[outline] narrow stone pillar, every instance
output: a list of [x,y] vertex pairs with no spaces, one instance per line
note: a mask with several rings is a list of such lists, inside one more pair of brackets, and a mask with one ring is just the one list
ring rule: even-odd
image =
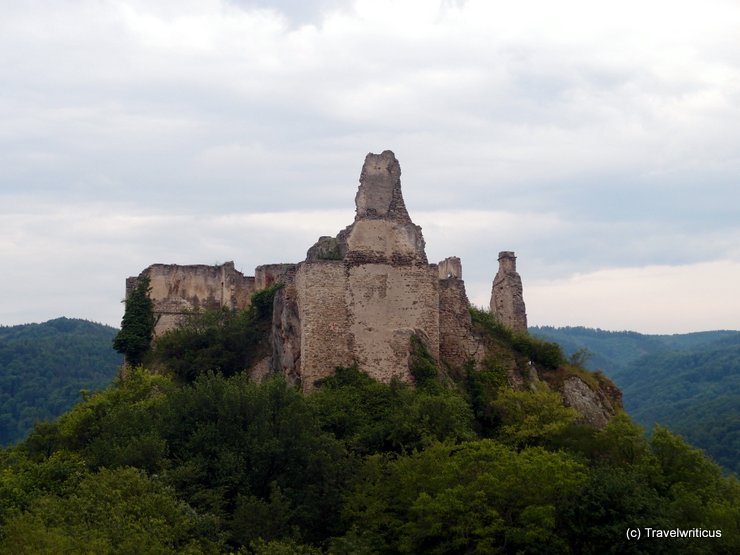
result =
[[516,257],[513,251],[503,251],[499,253],[499,269],[493,281],[490,309],[493,315],[503,324],[517,331],[527,331],[527,321],[525,305],[523,297],[523,288],[521,278],[516,269]]

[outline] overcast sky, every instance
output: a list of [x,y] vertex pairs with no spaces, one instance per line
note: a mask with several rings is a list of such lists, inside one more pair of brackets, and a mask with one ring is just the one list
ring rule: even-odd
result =
[[423,228],[430,262],[460,255],[469,298],[487,306],[499,250],[516,250],[531,325],[577,325],[654,333],[740,328],[740,3],[733,0],[557,0],[417,0],[283,0],[0,0],[0,325],[36,322],[64,315],[120,325],[125,278],[153,263],[212,264],[231,260],[249,276],[257,264],[300,261],[319,235],[334,235],[352,221],[360,169],[366,153],[392,149],[401,163],[404,196],[411,218]]

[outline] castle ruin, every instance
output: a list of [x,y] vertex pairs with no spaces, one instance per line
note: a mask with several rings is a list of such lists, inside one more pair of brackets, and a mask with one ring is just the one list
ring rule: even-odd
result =
[[[419,337],[434,358],[459,369],[468,358],[480,358],[482,347],[474,337],[460,259],[452,256],[436,264],[428,262],[421,228],[412,222],[402,197],[399,162],[390,150],[379,154],[367,154],[355,199],[356,213],[354,221],[334,237],[324,236],[308,249],[306,260],[296,264],[275,264],[256,267],[254,277],[237,272],[232,261],[219,266],[153,264],[139,275],[149,277],[157,322],[155,337],[174,327],[184,314],[194,309],[221,307],[239,309],[248,307],[252,294],[280,281],[284,286],[275,293],[272,329],[272,354],[261,367],[281,373],[310,390],[315,381],[333,373],[335,367],[356,364],[378,381],[412,381],[409,369],[411,336]],[[527,329],[521,281],[515,269],[513,252],[504,251],[499,259],[501,266],[494,282],[491,309],[501,322],[516,329]],[[133,290],[139,277],[127,279],[127,292]]]

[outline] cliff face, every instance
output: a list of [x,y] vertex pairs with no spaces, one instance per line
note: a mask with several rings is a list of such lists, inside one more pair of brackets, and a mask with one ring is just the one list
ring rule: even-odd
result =
[[[410,369],[412,335],[421,340],[428,352],[453,374],[460,373],[466,361],[481,362],[489,355],[490,347],[474,326],[462,276],[462,264],[458,257],[449,257],[437,264],[428,263],[422,229],[413,223],[406,208],[401,189],[401,167],[391,150],[379,154],[368,154],[363,165],[355,199],[356,211],[354,221],[334,237],[324,236],[308,249],[306,259],[298,264],[272,264],[257,267],[254,277],[244,276],[230,263],[214,267],[202,266],[152,265],[141,273],[150,277],[158,322],[157,335],[174,326],[187,310],[212,307],[247,308],[251,295],[279,281],[283,287],[276,292],[272,318],[272,354],[251,370],[255,378],[277,371],[309,391],[317,380],[333,374],[336,367],[356,365],[379,381],[413,381]],[[507,329],[526,333],[526,313],[521,279],[516,269],[514,252],[502,251],[492,289],[491,312]],[[601,426],[621,404],[610,401],[606,389],[590,386],[580,380],[561,381],[557,387],[567,403],[589,415],[585,420]],[[538,380],[537,370],[524,364],[526,369],[508,373],[513,387],[525,387],[529,380]],[[129,278],[127,283],[130,288],[138,278]]]

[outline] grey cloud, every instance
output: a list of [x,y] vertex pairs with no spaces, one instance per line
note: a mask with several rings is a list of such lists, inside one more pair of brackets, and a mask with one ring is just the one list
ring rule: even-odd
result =
[[[57,222],[65,231],[57,235],[40,220],[16,221],[26,247],[0,252],[10,267],[27,268],[5,281],[11,292],[44,258],[43,241],[60,234],[54,250],[67,254],[54,262],[56,273],[74,282],[63,261],[81,255],[103,258],[102,266],[82,265],[100,283],[119,291],[122,278],[154,261],[213,262],[232,258],[249,266],[279,258],[298,260],[318,234],[335,234],[340,228],[261,232],[251,224],[221,229],[208,222],[225,215],[333,210],[350,212],[362,159],[368,151],[394,150],[402,164],[404,192],[412,217],[441,211],[499,213],[509,227],[490,222],[476,230],[424,223],[431,258],[459,254],[472,281],[486,289],[498,250],[518,250],[522,269],[544,278],[605,267],[686,263],[739,256],[732,240],[737,237],[740,122],[737,56],[721,47],[732,43],[727,26],[719,26],[712,39],[685,39],[694,56],[672,56],[677,42],[658,27],[652,35],[643,23],[632,33],[597,34],[604,21],[590,21],[595,30],[545,27],[510,3],[443,2],[437,13],[425,3],[418,17],[404,16],[405,3],[391,19],[374,12],[390,5],[333,1],[281,2],[234,0],[222,3],[152,2],[11,4],[0,23],[0,197],[2,215],[45,214],[47,204],[80,211],[77,218],[103,225],[89,206],[96,203],[114,221],[117,210],[128,228],[73,236],[69,220]],[[100,253],[106,248],[124,253],[133,270]],[[132,220],[132,214],[152,214],[153,220]]]

